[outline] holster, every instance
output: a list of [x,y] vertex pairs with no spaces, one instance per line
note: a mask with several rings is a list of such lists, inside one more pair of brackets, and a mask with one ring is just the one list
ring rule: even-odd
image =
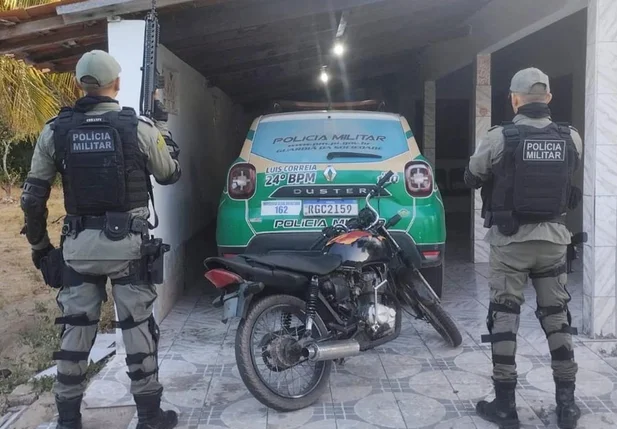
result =
[[53,288],[61,288],[63,285],[63,274],[65,267],[62,248],[60,247],[49,252],[41,261],[41,273],[46,284]]
[[151,284],[159,284],[163,283],[164,277],[164,254],[170,250],[170,245],[162,243],[162,239],[152,237],[142,242],[141,249],[142,261],[141,268],[142,270],[141,277]]
[[499,232],[505,236],[510,236],[515,234],[519,229],[520,224],[518,220],[511,211],[498,211],[494,212],[491,212],[491,221],[492,225],[497,225]]

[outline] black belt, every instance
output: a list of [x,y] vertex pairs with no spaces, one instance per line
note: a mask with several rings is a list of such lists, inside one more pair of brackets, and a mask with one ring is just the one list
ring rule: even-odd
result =
[[[73,233],[79,233],[84,230],[88,229],[99,230],[104,230],[106,226],[106,216],[79,216],[67,215],[65,218],[62,230],[62,235],[69,235]],[[130,227],[130,231],[134,233],[138,233],[143,235],[147,234],[148,228],[147,220],[136,217],[131,219]]]
[[[561,215],[557,217],[550,219],[546,220],[546,219],[541,220],[537,218],[534,219],[522,217],[516,213],[512,215],[517,219],[519,225],[533,224],[546,223],[557,223],[565,225],[567,224],[566,219],[567,221],[566,215]],[[496,224],[493,221],[493,215],[491,211],[486,211],[485,218],[484,227],[489,228]]]
[[525,219],[524,217],[519,217],[519,225],[545,223],[543,222],[550,223],[557,223],[561,224],[566,225],[566,215],[561,215],[559,216],[548,220],[528,219],[530,218]]

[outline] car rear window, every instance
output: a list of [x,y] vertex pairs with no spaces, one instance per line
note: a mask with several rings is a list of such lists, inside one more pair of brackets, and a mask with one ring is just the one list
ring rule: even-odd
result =
[[368,118],[330,118],[316,119],[288,119],[262,122],[258,125],[252,144],[252,153],[278,163],[355,163],[378,162],[394,157],[408,151],[407,141],[400,121],[389,118],[382,119]]

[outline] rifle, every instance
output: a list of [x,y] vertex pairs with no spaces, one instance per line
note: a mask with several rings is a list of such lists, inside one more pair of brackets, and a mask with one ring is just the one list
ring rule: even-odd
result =
[[140,114],[154,120],[155,100],[156,90],[164,88],[164,79],[157,69],[157,53],[159,42],[159,36],[160,28],[157,16],[155,0],[153,0],[151,9],[147,14],[145,20],[144,53],[142,67],[142,81],[140,99]]
[[[490,228],[492,219],[489,210],[491,202],[494,182],[494,179],[491,177],[487,182],[483,183],[481,190],[482,207],[481,212],[481,217],[485,220],[483,226],[486,228]],[[473,199],[473,192],[472,197]]]
[[572,272],[572,262],[578,258],[578,251],[577,246],[583,243],[586,243],[588,237],[586,232],[580,232],[573,235],[571,239],[571,243],[567,247],[567,258],[566,256],[567,272],[568,274]]
[[[157,52],[159,41],[159,33],[160,27],[158,21],[156,10],[156,0],[152,0],[152,6],[145,19],[144,52],[142,66],[142,78],[140,96],[140,115],[154,120],[155,102],[156,90],[164,86],[162,77],[157,70]],[[154,195],[150,175],[148,175],[147,183],[148,191],[152,202],[155,221],[154,225],[149,223],[149,228],[154,229],[157,227],[159,222],[157,213],[154,204]]]

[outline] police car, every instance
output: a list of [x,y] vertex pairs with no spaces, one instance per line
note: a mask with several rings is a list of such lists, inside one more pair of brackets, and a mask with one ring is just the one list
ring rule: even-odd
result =
[[366,194],[388,170],[394,171],[387,195],[375,199],[381,218],[388,219],[398,212],[403,218],[390,232],[403,249],[412,245],[411,236],[419,246],[423,257],[423,274],[440,296],[443,280],[443,262],[446,233],[443,201],[434,179],[433,168],[421,154],[407,120],[402,116],[372,109],[381,103],[370,101],[324,105],[317,103],[288,103],[289,112],[279,112],[258,117],[252,124],[239,156],[230,167],[218,211],[217,242],[219,254],[226,256],[242,253],[308,252],[324,227],[342,223],[354,216],[364,207]]

